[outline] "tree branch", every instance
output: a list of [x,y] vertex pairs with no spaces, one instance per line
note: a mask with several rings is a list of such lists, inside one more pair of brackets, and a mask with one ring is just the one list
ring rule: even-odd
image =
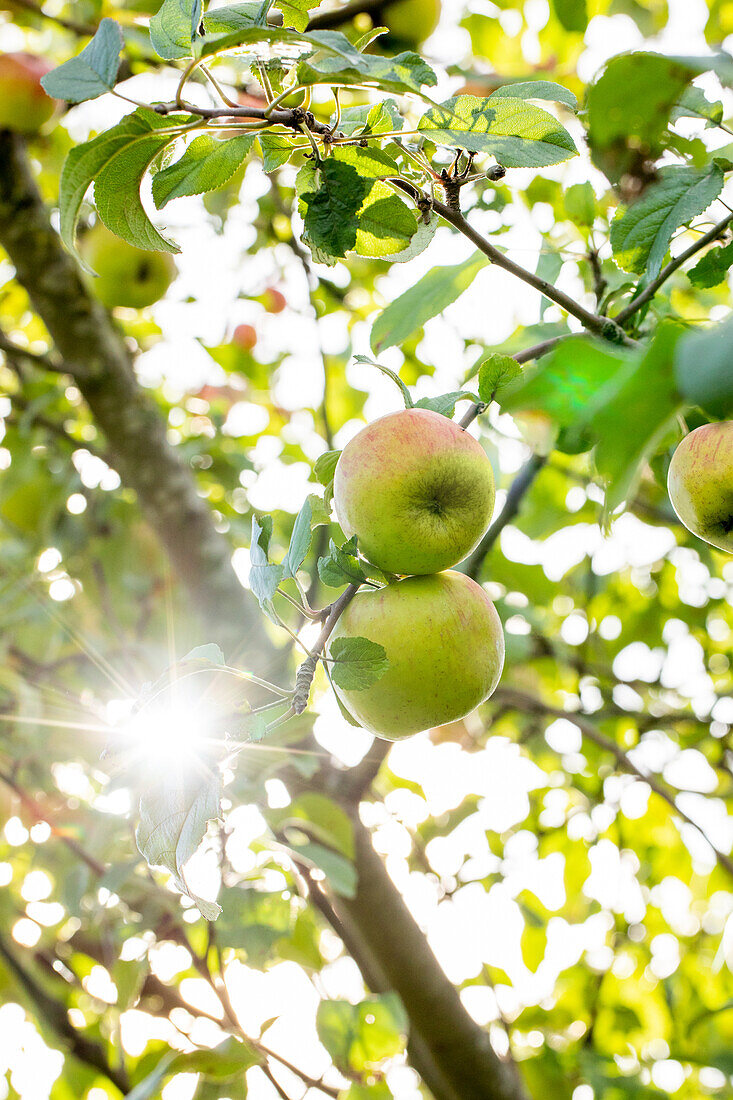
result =
[[612,319],[618,324],[622,325],[656,295],[663,283],[690,258],[709,244],[719,238],[724,231],[733,221],[733,213],[728,215],[676,257],[669,262],[654,279]]
[[545,456],[533,454],[514,480],[509,489],[503,508],[471,555],[457,568],[475,581],[479,574],[484,560],[503,530],[519,512],[522,500],[547,460]]
[[296,677],[292,704],[294,713],[300,715],[307,707],[311,687],[319,659],[339,617],[351,601],[359,588],[359,584],[350,584],[331,606],[327,618],[310,654],[299,668]]
[[[438,200],[432,200],[432,206],[436,212],[470,241],[497,266],[507,271],[531,286],[580,321],[589,332],[615,343],[620,343],[632,346],[636,343],[626,336],[616,321],[593,313],[587,310],[568,295],[534,273],[528,271],[510,259],[475,230],[461,212],[452,209]],[[398,186],[401,181],[392,181]],[[399,188],[406,191],[407,187]],[[408,193],[413,193],[411,188]]]
[[274,653],[262,627],[262,620],[237,579],[226,540],[216,531],[209,506],[199,495],[193,473],[166,439],[165,423],[153,399],[139,386],[125,342],[104,307],[88,292],[71,257],[64,250],[35,183],[22,139],[6,131],[0,133],[0,241],[14,264],[18,281],[24,286],[53,339],[61,359],[70,366],[75,363],[74,378],[106,440],[115,467],[125,485],[136,492],[145,513],[205,621],[207,632],[231,650],[246,640],[247,657],[262,666],[264,656]]
[[17,8],[31,12],[44,19],[64,29],[81,37],[93,36],[98,28],[94,25],[82,23],[45,12],[39,3],[34,2],[34,0],[9,0],[10,9]]
[[369,956],[376,958],[387,982],[400,996],[411,1022],[411,1033],[420,1048],[429,1052],[438,1076],[448,1083],[449,1092],[433,1090],[438,1100],[455,1097],[459,1100],[528,1100],[514,1063],[502,1061],[493,1049],[488,1033],[472,1019],[462,1004],[458,992],[445,974],[372,845],[370,835],[359,819],[358,812],[352,809],[351,814],[359,873],[355,898],[335,898],[333,907],[355,931]]

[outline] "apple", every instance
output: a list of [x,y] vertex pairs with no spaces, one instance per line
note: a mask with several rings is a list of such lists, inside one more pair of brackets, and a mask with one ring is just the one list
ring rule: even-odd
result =
[[57,101],[47,95],[40,83],[41,78],[54,67],[43,59],[23,52],[0,54],[0,130],[4,129],[22,133],[35,133],[49,120],[56,110]]
[[84,236],[81,247],[83,255],[98,277],[91,281],[92,290],[102,303],[109,308],[123,306],[139,309],[149,306],[162,298],[176,275],[176,266],[171,254],[138,249],[119,238],[99,222]]
[[240,324],[234,330],[232,337],[233,342],[246,351],[251,351],[255,346],[257,342],[257,334],[256,330],[252,325],[246,324]]
[[264,292],[260,299],[266,311],[273,314],[277,314],[283,311],[286,307],[287,301],[283,293],[275,287],[269,287]]
[[359,548],[367,559],[384,571],[397,574],[426,574],[439,572],[460,562],[476,545],[488,526],[494,506],[495,491],[492,467],[480,444],[455,422],[431,410],[414,408],[382,416],[359,432],[344,448],[335,469],[334,498],[338,520],[347,537],[357,535]]
[[398,0],[385,6],[381,19],[390,31],[390,37],[398,43],[402,49],[415,49],[432,34],[439,22],[441,11],[441,0]]
[[670,500],[679,519],[694,534],[716,548],[733,553],[733,421],[723,421],[704,425],[690,432],[677,446],[671,461],[668,473],[668,489]]
[[329,641],[329,655],[336,639],[364,637],[384,647],[390,666],[381,678],[363,690],[335,688],[347,709],[367,729],[385,740],[395,740],[462,718],[492,694],[500,678],[504,660],[504,641],[501,622],[492,602],[478,584],[460,572],[450,571],[433,575],[409,577],[377,590],[358,592],[338,620]]

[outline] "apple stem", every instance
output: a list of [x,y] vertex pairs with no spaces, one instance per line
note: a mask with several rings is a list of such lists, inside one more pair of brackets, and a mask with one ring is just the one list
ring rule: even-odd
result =
[[295,714],[301,714],[307,707],[311,687],[318,663],[322,656],[326,643],[340,616],[351,601],[359,588],[359,584],[350,584],[328,610],[328,614],[321,631],[310,654],[297,670],[293,695],[292,708]]

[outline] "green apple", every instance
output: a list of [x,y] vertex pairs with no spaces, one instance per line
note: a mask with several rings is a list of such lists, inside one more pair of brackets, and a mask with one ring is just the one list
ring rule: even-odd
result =
[[334,501],[339,522],[347,537],[357,535],[359,547],[367,559],[385,571],[397,574],[426,574],[439,572],[458,563],[475,547],[488,526],[494,506],[495,491],[492,467],[480,444],[455,422],[431,410],[414,408],[383,416],[367,426],[348,443],[337,462],[334,484]]
[[91,281],[92,291],[109,308],[123,306],[140,309],[151,305],[163,297],[176,275],[176,266],[171,254],[138,249],[116,236],[99,221],[82,241],[82,251],[85,258],[98,277]]
[[336,639],[364,637],[384,647],[390,666],[380,679],[363,690],[336,688],[347,709],[366,728],[383,739],[394,740],[462,718],[492,694],[500,678],[504,659],[504,641],[501,623],[495,607],[482,588],[464,574],[451,571],[425,576],[409,577],[380,589],[358,593],[338,620],[329,642],[329,652]]
[[47,95],[40,83],[41,78],[54,67],[43,59],[27,53],[0,54],[0,128],[22,133],[35,133],[52,117],[58,102]]
[[716,548],[733,553],[733,421],[722,421],[704,425],[690,432],[676,448],[668,472],[668,488],[670,500],[681,522],[694,534]]
[[434,32],[439,22],[441,11],[441,0],[396,0],[398,2],[385,6],[381,19],[390,31],[390,36],[404,49],[415,49]]

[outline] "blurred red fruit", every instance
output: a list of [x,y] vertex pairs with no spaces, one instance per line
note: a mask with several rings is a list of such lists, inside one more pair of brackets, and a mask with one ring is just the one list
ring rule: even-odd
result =
[[266,289],[262,296],[262,303],[267,312],[274,314],[282,312],[286,307],[287,301],[282,292],[275,288],[271,287]]
[[251,351],[257,343],[257,334],[256,330],[252,325],[246,324],[240,324],[234,330],[232,339],[234,343],[246,351]]
[[0,54],[0,129],[6,129],[22,133],[35,133],[51,118],[58,102],[46,94],[39,80],[54,67],[43,59],[27,53]]

